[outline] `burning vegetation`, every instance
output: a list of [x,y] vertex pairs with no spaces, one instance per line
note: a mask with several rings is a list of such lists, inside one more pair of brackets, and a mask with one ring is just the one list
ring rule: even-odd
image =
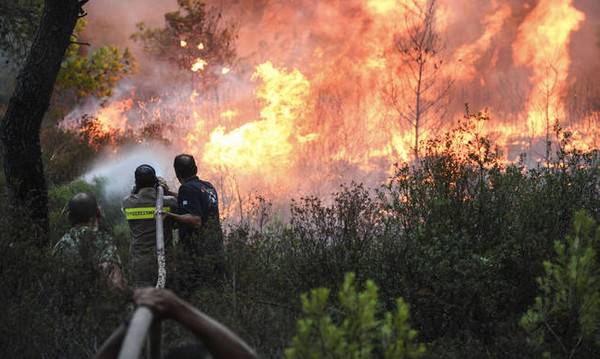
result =
[[[205,172],[224,171],[246,190],[255,189],[267,194],[295,191],[306,193],[326,182],[345,180],[380,183],[393,172],[393,164],[417,161],[427,143],[455,126],[464,115],[465,102],[475,111],[486,109],[489,117],[480,133],[499,147],[502,162],[515,162],[524,152],[529,165],[549,159],[557,149],[553,128],[558,124],[572,133],[572,144],[582,149],[596,148],[596,123],[600,116],[600,83],[591,75],[600,69],[596,43],[598,5],[591,0],[481,1],[464,4],[444,0],[306,1],[289,2],[179,1],[179,10],[166,13],[163,27],[152,28],[142,23],[131,37],[142,51],[140,73],[128,82],[128,91],[121,91],[102,108],[86,104],[74,110],[62,123],[67,128],[85,113],[93,115],[104,130],[140,132],[150,124],[160,124],[162,135],[175,150],[195,154]],[[90,14],[90,27],[100,27]]]

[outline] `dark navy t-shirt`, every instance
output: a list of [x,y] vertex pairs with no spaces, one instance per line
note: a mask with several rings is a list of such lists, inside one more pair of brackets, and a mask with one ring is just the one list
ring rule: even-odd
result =
[[[210,220],[218,222],[219,220],[218,197],[217,192],[212,184],[201,180],[196,176],[189,179],[180,186],[178,193],[178,214],[192,214],[202,217],[202,226],[205,226]],[[179,231],[180,238],[184,240],[194,232],[194,228],[184,224],[180,224]]]

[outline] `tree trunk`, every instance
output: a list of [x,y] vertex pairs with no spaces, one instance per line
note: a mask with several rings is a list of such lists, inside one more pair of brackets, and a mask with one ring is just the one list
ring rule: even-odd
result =
[[83,12],[82,7],[87,0],[45,0],[41,21],[31,48],[17,78],[17,83],[2,123],[0,132],[4,162],[4,169],[11,202],[15,211],[10,216],[18,221],[16,225],[25,225],[29,231],[33,230],[33,236],[41,246],[48,241],[48,199],[41,155],[40,138],[40,128],[44,114],[48,108],[58,72],[66,50],[70,43],[72,33],[79,16]]

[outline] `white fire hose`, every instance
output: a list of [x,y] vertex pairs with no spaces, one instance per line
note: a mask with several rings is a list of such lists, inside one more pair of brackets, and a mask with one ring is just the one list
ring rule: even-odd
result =
[[[166,280],[166,272],[165,253],[164,242],[163,219],[163,215],[159,213],[156,216],[156,236],[157,246],[158,268],[158,277],[157,281],[156,288],[164,288]],[[164,191],[163,187],[159,185],[157,189],[156,210],[161,212],[163,205],[163,201]]]

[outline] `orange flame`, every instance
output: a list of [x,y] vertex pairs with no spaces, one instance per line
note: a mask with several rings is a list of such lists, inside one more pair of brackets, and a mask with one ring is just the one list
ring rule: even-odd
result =
[[[456,73],[450,74],[446,76],[456,76],[456,78],[465,81],[469,81],[477,76],[477,71],[475,64],[480,60],[482,55],[488,50],[495,36],[499,34],[505,21],[511,16],[512,12],[509,4],[500,4],[496,1],[493,1],[493,5],[496,10],[491,14],[485,16],[483,23],[486,27],[485,32],[473,43],[463,45],[459,49],[454,52],[452,63],[457,64],[458,68]],[[492,66],[496,65],[493,60]],[[484,81],[483,76],[480,81]]]
[[[249,122],[228,132],[224,126],[217,127],[210,135],[210,142],[206,144],[203,160],[207,162],[219,163],[246,174],[267,171],[271,176],[268,181],[276,181],[279,175],[285,175],[295,160],[293,151],[295,143],[304,143],[315,139],[316,135],[312,134],[302,135],[296,132],[297,122],[303,119],[307,110],[306,103],[310,93],[310,85],[306,78],[297,70],[278,69],[268,62],[258,66],[252,78],[261,80],[255,94],[264,104],[260,112],[260,120]],[[224,116],[233,116],[233,112],[229,112]],[[194,142],[188,141],[188,145],[195,146]]]
[[121,132],[127,127],[127,117],[123,115],[132,108],[133,103],[133,99],[129,98],[121,101],[113,102],[108,106],[99,110],[96,115],[97,115],[98,121],[101,125],[103,130],[106,132],[114,131]]
[[544,136],[555,119],[565,119],[566,114],[562,97],[566,88],[569,66],[571,62],[569,52],[570,34],[578,29],[581,23],[586,16],[572,6],[573,0],[541,0],[519,28],[519,34],[517,40],[513,45],[513,58],[517,65],[530,67],[533,72],[530,79],[533,86],[526,104],[529,128],[533,136]]

